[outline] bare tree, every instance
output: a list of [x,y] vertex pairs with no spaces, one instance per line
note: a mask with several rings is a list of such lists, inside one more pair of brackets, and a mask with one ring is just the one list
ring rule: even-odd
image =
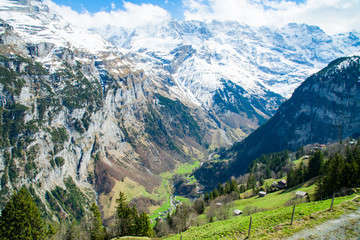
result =
[[177,208],[175,212],[171,218],[171,228],[177,232],[177,233],[182,232],[188,229],[191,225],[195,218],[196,217],[194,212],[192,210],[189,205],[185,204],[183,204],[178,207]]
[[218,220],[225,220],[229,218],[232,210],[233,208],[233,203],[231,202],[227,202],[229,203],[224,204],[221,206],[216,206],[215,203],[210,205],[209,209],[207,211],[207,218],[208,218],[210,222],[215,218]]

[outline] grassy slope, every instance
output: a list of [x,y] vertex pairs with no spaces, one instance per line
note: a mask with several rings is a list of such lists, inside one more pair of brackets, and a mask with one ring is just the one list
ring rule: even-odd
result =
[[[258,196],[245,199],[241,199],[234,202],[234,207],[241,210],[246,206],[248,205],[257,207],[261,208],[270,209],[276,208],[284,206],[285,203],[295,197],[295,192],[297,191],[301,191],[306,192],[311,196],[315,191],[315,187],[314,180],[310,180],[306,182],[298,185],[289,189],[284,190],[271,193],[268,193],[266,197],[260,198]],[[241,194],[242,197],[245,194]],[[270,181],[272,183],[273,181],[274,180]]]
[[128,178],[124,178],[124,181],[117,181],[114,187],[110,193],[106,195],[102,193],[99,197],[99,202],[102,204],[103,208],[102,210],[105,218],[111,217],[115,211],[116,203],[116,199],[118,199],[120,191],[124,193],[127,197],[129,201],[134,197],[141,196],[145,196],[149,195],[146,191],[144,187],[135,182]]
[[122,237],[113,239],[114,240],[150,240],[151,238],[146,237],[142,237],[128,236],[124,236],[126,237]]
[[[308,228],[332,218],[336,218],[349,211],[360,207],[360,196],[353,195],[344,197],[336,198],[334,202],[334,209],[331,211],[328,210],[330,206],[331,199],[315,202],[306,203],[297,205],[296,207],[293,226],[289,224],[293,207],[291,206],[257,213],[252,215],[252,223],[251,238],[258,239],[277,239],[289,236],[305,228]],[[241,216],[239,217],[228,220],[211,223],[198,227],[191,228],[187,231],[182,233],[182,239],[234,239],[245,238],[247,235],[250,216]],[[180,239],[179,235],[168,237],[167,239]],[[357,201],[351,201],[356,198],[357,198]]]

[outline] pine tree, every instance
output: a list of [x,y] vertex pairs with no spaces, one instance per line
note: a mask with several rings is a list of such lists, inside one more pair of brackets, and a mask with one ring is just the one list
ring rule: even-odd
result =
[[217,189],[214,189],[213,194],[213,199],[217,198],[218,196],[219,198],[219,194]]
[[294,172],[292,168],[291,167],[287,176],[287,183],[288,187],[291,187],[295,185],[294,180]]
[[212,200],[214,199],[214,195],[213,192],[210,192],[210,194],[209,199]]
[[133,209],[129,207],[128,203],[126,201],[126,197],[124,193],[120,191],[119,196],[119,197],[116,201],[117,204],[116,209],[118,224],[118,236],[128,236],[133,235],[134,223],[134,218]]
[[30,194],[28,190],[23,186],[20,191],[14,194],[6,206],[2,213],[0,220],[0,239],[13,239],[30,240],[45,239],[45,228],[44,223],[41,217],[40,212]]
[[231,193],[230,192],[230,179],[227,183],[226,181],[224,192],[227,194]]
[[146,236],[151,237],[155,235],[151,227],[149,218],[146,213],[142,213],[139,215],[135,206],[130,207],[126,201],[126,197],[124,193],[120,192],[119,197],[116,201],[118,205],[116,208],[117,212],[118,224],[118,236]]
[[309,179],[319,175],[321,167],[322,167],[324,160],[324,156],[322,152],[318,150],[318,151],[315,152],[313,156],[310,160],[309,162],[308,173],[308,177]]
[[239,192],[238,186],[237,185],[236,180],[232,180],[230,184],[230,193],[233,192]]
[[206,193],[205,191],[204,200],[207,204],[208,202],[210,198],[210,197],[207,192]]
[[90,239],[93,240],[101,240],[105,239],[106,235],[106,229],[103,227],[101,218],[101,214],[95,202],[94,202],[91,207],[90,210],[92,214],[91,226],[90,231]]
[[260,186],[264,185],[264,181],[265,182],[262,176],[260,178]]
[[226,194],[225,193],[225,188],[220,184],[222,183],[218,183],[218,190],[217,188],[219,196]]
[[153,237],[154,235],[153,228],[152,230],[148,214],[144,212],[140,214],[136,221],[137,233],[136,235],[141,236]]
[[252,174],[250,174],[248,178],[247,187],[248,189],[253,188],[256,186],[256,179],[254,175]]
[[201,213],[202,215],[205,211],[205,204],[206,203],[202,202],[201,209]]

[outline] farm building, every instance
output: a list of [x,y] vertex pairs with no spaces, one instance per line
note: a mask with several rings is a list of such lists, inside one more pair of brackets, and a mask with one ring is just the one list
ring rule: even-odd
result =
[[282,189],[286,188],[287,186],[287,181],[284,179],[283,179],[277,182],[277,188]]
[[236,209],[233,211],[233,215],[236,216],[241,215],[243,212],[240,210]]
[[268,194],[264,191],[260,191],[259,193],[259,197],[264,197]]
[[308,193],[300,191],[297,191],[296,193],[296,197],[304,197],[308,196]]

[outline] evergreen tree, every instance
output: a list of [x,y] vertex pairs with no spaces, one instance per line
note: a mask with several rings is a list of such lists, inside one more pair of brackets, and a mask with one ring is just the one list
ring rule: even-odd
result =
[[206,203],[202,202],[201,209],[201,213],[202,215],[205,211],[205,204]]
[[323,153],[319,150],[314,153],[315,154],[311,158],[309,162],[308,173],[308,179],[312,178],[319,175],[321,167],[322,167],[324,161],[324,157]]
[[44,239],[46,233],[43,221],[41,217],[40,212],[37,207],[28,190],[23,186],[20,191],[14,194],[5,207],[0,218],[0,239],[5,239],[9,240],[14,239],[27,240],[27,239],[31,240]]
[[256,186],[256,179],[254,175],[252,174],[250,174],[248,178],[247,187],[248,189],[253,188]]
[[120,197],[116,200],[117,206],[116,205],[117,223],[117,235],[120,236],[129,236],[133,235],[134,223],[134,218],[133,209],[129,207],[128,203],[126,201],[126,197],[124,193],[120,191],[119,196]]
[[238,186],[236,182],[236,180],[232,180],[230,184],[230,192],[239,192]]
[[[140,214],[136,221],[137,234],[135,235],[142,236],[153,237],[154,235],[153,228],[152,230],[151,225],[148,214],[144,212]],[[169,216],[170,218],[170,215]]]
[[219,194],[217,190],[218,189],[214,189],[213,194],[213,199],[217,198],[218,196],[219,198]]
[[331,156],[327,163],[323,165],[323,170],[322,170],[324,174],[322,178],[321,178],[319,182],[316,191],[318,199],[319,198],[330,196],[334,193],[340,190],[341,185],[341,181],[340,180],[342,174],[343,176],[343,161],[342,156],[341,156],[337,153],[334,154],[336,155]]
[[261,187],[264,183],[265,182],[263,177],[261,175],[260,179],[259,183],[260,181],[260,185]]
[[205,191],[204,200],[207,204],[208,203],[210,198],[209,194],[206,192]]
[[266,178],[271,178],[271,170],[269,166],[270,165],[266,165]]
[[218,183],[218,189],[217,187],[218,192],[218,196],[224,195],[225,194],[225,190],[223,186],[222,187],[221,183]]
[[295,182],[294,176],[294,172],[292,168],[291,167],[287,176],[287,183],[288,187],[291,187],[296,185]]
[[210,194],[209,199],[212,200],[214,199],[214,195],[213,192],[210,192]]
[[80,228],[79,224],[75,221],[72,222],[72,223],[68,225],[64,238],[66,240],[78,240],[80,237]]
[[116,206],[118,224],[117,229],[118,227],[118,236],[146,236],[150,237],[155,236],[151,227],[149,218],[147,214],[143,213],[139,215],[137,211],[135,206],[130,207],[126,201],[126,197],[124,193],[120,192],[119,197],[116,201],[118,205]]
[[226,181],[225,188],[224,192],[227,194],[229,194],[231,191],[230,187],[231,189],[231,182],[230,179],[227,183]]
[[91,207],[90,210],[92,214],[91,220],[90,237],[91,240],[104,240],[106,236],[106,229],[103,227],[101,218],[101,214],[95,202],[94,202]]

